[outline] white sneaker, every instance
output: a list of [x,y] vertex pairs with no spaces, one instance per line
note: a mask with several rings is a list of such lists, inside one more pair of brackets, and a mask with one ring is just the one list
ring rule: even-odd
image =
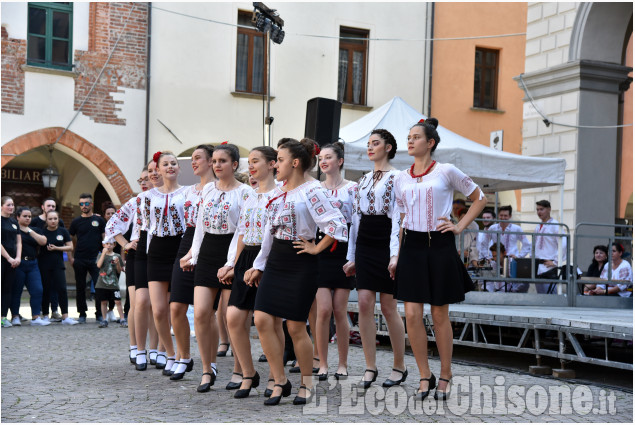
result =
[[114,311],[111,310],[107,312],[107,320],[110,322],[116,322],[117,320],[115,316],[115,315]]
[[67,317],[67,318],[62,320],[61,323],[63,325],[75,325],[79,323],[77,320],[70,318],[72,317]]
[[38,318],[31,320],[31,325],[34,326],[47,326],[51,324],[50,321],[46,321],[38,317]]
[[11,322],[12,325],[15,326],[21,326],[21,321],[19,317],[20,316],[14,316]]

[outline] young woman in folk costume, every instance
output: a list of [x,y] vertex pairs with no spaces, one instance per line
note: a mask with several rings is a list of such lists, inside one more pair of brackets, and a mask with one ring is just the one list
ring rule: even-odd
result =
[[[242,207],[236,232],[232,244],[237,246],[229,250],[236,253],[235,260],[226,264],[218,273],[219,279],[224,283],[229,283],[233,280],[227,313],[227,323],[235,357],[239,360],[243,375],[242,382],[239,390],[234,394],[234,398],[244,398],[248,396],[251,389],[259,386],[260,377],[255,370],[251,353],[251,347],[249,335],[257,290],[257,286],[247,285],[244,280],[244,273],[252,267],[254,261],[260,250],[266,223],[266,206],[272,197],[276,187],[275,178],[275,166],[277,153],[272,147],[256,147],[250,152],[248,160],[250,177],[254,178],[258,183],[256,192],[250,194]],[[277,319],[281,322],[276,325],[278,337],[282,344],[284,338],[281,319]],[[270,375],[271,391],[273,388],[274,378]]]
[[203,189],[208,183],[213,184],[216,180],[213,171],[212,157],[214,149],[211,145],[200,145],[193,151],[191,163],[194,175],[200,177],[200,182],[187,187],[184,194],[185,201],[184,206],[184,215],[186,230],[181,240],[177,255],[173,265],[170,298],[170,313],[179,359],[172,370],[170,380],[181,380],[187,372],[191,371],[193,367],[193,361],[190,354],[190,326],[187,316],[187,311],[190,304],[194,304],[194,272],[182,270],[180,260],[191,248],[194,236]]
[[[337,241],[346,242],[348,233],[345,219],[337,208],[333,207],[317,181],[306,181],[305,172],[310,166],[315,155],[315,143],[307,138],[301,142],[293,140],[281,146],[278,152],[277,179],[281,181],[286,180],[286,185],[277,189],[267,208],[267,222],[261,250],[251,269],[245,273],[245,282],[259,285],[255,303],[255,321],[275,382],[271,397],[265,400],[265,405],[275,405],[291,393],[291,383],[285,376],[283,364],[283,346],[277,334],[277,318],[286,318],[288,327],[302,374],[302,384],[293,404],[306,404],[312,384],[312,345],[306,329],[306,321],[317,290],[318,253],[332,246]],[[314,240],[318,225],[326,236],[316,245]]]
[[[447,399],[450,391],[452,346],[453,340],[451,324],[449,318],[449,304],[464,301],[465,293],[473,289],[473,284],[456,249],[455,236],[461,233],[481,212],[487,201],[480,188],[466,175],[451,164],[436,163],[431,156],[440,141],[436,128],[439,122],[433,117],[415,124],[411,129],[408,138],[408,154],[414,157],[414,163],[409,170],[402,171],[395,179],[396,199],[402,221],[401,244],[397,263],[391,261],[391,274],[396,276],[396,297],[404,302],[409,338],[421,377],[416,396],[423,401],[436,385],[436,377],[430,370],[428,362],[427,333],[422,319],[424,302],[430,304],[437,345],[441,360],[441,370],[435,399]],[[454,190],[460,191],[473,202],[469,210],[456,225],[450,220]]]
[[[234,173],[238,166],[239,156],[238,148],[231,144],[221,144],[215,148],[212,158],[213,170],[218,179],[217,183],[209,183],[203,188],[202,199],[199,209],[195,233],[190,252],[181,259],[181,265],[186,270],[194,269],[194,305],[195,327],[203,368],[203,376],[197,391],[202,392],[208,391],[215,381],[217,376],[216,357],[218,341],[218,325],[215,313],[215,301],[220,291],[227,291],[227,295],[224,299],[228,301],[231,286],[222,284],[218,278],[218,272],[229,260],[234,261],[235,252],[230,252],[231,242],[237,227],[241,208],[244,202],[253,190],[247,185],[241,183],[235,179]],[[240,367],[236,358],[233,372],[242,378],[241,373],[235,369]]]
[[[136,364],[137,346],[137,340],[135,330],[135,316],[136,286],[134,281],[135,273],[135,264],[136,252],[138,241],[130,241],[132,233],[136,207],[136,197],[133,197],[122,205],[108,221],[105,230],[106,241],[111,242],[115,240],[119,243],[125,253],[125,262],[126,284],[128,291],[130,309],[128,313],[128,325],[130,348],[129,358],[132,364]],[[147,166],[144,168],[138,181],[142,192],[147,191],[151,187],[149,183]]]
[[394,179],[399,172],[388,163],[396,154],[397,144],[392,134],[384,129],[376,129],[371,132],[367,146],[368,157],[374,164],[374,171],[363,176],[358,183],[355,212],[353,216],[347,257],[350,261],[343,267],[347,275],[356,274],[359,310],[359,326],[366,363],[366,370],[359,385],[367,389],[377,378],[379,372],[376,363],[376,334],[377,330],[374,318],[376,294],[380,293],[381,310],[387,324],[394,358],[392,371],[382,386],[389,387],[403,383],[408,374],[404,364],[405,344],[405,332],[403,322],[397,310],[397,301],[394,297],[394,283],[389,272],[389,264],[396,263],[398,251],[399,216],[394,205]]

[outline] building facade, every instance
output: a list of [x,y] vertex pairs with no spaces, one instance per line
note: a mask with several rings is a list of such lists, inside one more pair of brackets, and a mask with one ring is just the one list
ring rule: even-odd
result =
[[65,218],[69,218],[81,192],[93,193],[97,206],[101,200],[112,200],[116,205],[125,202],[138,188],[136,180],[143,164],[145,130],[147,14],[147,3],[3,3],[1,7],[2,17],[2,160],[3,176],[21,176],[19,172],[8,173],[13,169],[32,171],[45,169],[52,162],[60,173],[56,190],[43,189],[41,182],[3,179],[2,193],[15,196],[17,205],[39,206],[39,200],[48,195],[56,196]]
[[[438,118],[441,124],[456,133],[482,144],[516,154],[522,154],[522,93],[512,78],[525,70],[525,39],[527,3],[438,2],[433,4],[433,26],[432,71],[429,75],[432,86],[428,115]],[[512,206],[516,212],[520,207],[520,191],[499,192],[499,204]]]

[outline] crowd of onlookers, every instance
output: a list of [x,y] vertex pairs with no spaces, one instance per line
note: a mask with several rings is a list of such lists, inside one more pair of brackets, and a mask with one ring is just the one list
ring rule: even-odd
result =
[[[73,220],[68,228],[61,219],[54,198],[45,198],[40,209],[21,206],[16,209],[12,197],[2,196],[2,327],[20,326],[25,318],[19,314],[21,296],[25,286],[30,295],[31,325],[47,326],[52,322],[61,322],[64,326],[86,322],[87,298],[95,301],[97,321],[117,321],[126,326],[125,314],[120,301],[118,280],[123,261],[118,253],[113,252],[114,244],[102,244],[106,221],[117,209],[110,203],[102,205],[103,217],[93,212],[93,202],[91,194],[81,194],[79,205],[82,214]],[[67,262],[73,267],[76,281],[76,299],[79,319],[68,317],[68,298],[65,266]],[[113,310],[115,304],[118,308],[120,317],[116,320]],[[104,286],[114,289],[113,278],[116,279],[116,290],[103,290]],[[107,307],[104,312],[101,307],[103,303]],[[91,289],[87,295],[87,283]],[[10,309],[11,321],[7,317]]]
[[[527,293],[531,285],[527,282],[505,282],[503,278],[508,277],[515,278],[516,263],[520,258],[530,262],[532,255],[532,244],[526,232],[519,225],[512,222],[512,206],[503,206],[498,209],[498,218],[492,209],[487,208],[482,212],[481,219],[482,229],[474,222],[456,241],[457,248],[467,267],[475,272],[479,282],[479,289],[490,292],[502,292]],[[536,211],[540,224],[536,225],[533,235],[535,242],[534,259],[535,269],[533,275],[537,279],[550,279],[551,283],[535,283],[536,292],[544,294],[555,293],[556,286],[553,281],[561,278],[566,260],[567,239],[561,235],[565,232],[556,220],[551,217],[551,205],[546,199],[536,202]],[[618,295],[624,297],[632,297],[633,271],[629,260],[630,255],[620,243],[616,242],[611,245],[611,261],[609,261],[609,248],[605,245],[599,245],[593,248],[593,260],[585,273],[576,268],[579,278],[582,282],[581,291],[586,295]],[[466,202],[458,198],[453,205],[453,217],[459,221],[467,211]],[[559,254],[558,238],[561,244]],[[496,279],[487,281],[487,277]],[[531,276],[521,276],[526,279]],[[607,285],[606,280],[612,281]],[[610,277],[608,264],[610,264]]]

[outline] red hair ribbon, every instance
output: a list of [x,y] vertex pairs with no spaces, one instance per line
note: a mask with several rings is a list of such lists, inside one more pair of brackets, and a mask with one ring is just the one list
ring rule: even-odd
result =
[[315,147],[315,154],[318,155],[320,154],[320,149],[319,145],[315,143],[314,145]]
[[153,156],[153,161],[158,164],[158,160],[159,160],[162,153],[163,152],[160,151],[156,152]]
[[228,144],[228,141],[224,141],[220,144],[223,145]]
[[331,253],[335,251],[337,247],[338,243],[338,241],[339,240],[335,239],[330,249],[330,251]]

